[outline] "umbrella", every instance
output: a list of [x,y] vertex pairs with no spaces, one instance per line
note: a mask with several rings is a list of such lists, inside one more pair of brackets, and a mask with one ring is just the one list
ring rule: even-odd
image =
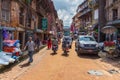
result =
[[102,32],[106,34],[111,34],[117,31],[117,29],[115,27],[111,26],[106,26],[102,28]]

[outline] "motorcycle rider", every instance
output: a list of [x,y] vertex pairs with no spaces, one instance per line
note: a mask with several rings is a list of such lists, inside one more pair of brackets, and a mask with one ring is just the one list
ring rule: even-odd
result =
[[52,46],[57,46],[56,49],[58,49],[58,41],[56,37],[55,36],[52,42]]
[[66,48],[68,43],[69,43],[67,38],[66,37],[63,41],[62,46],[63,49]]

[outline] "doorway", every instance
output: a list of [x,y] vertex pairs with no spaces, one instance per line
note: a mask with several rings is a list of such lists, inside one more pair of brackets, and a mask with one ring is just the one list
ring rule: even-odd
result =
[[24,38],[23,34],[25,34],[23,32],[19,32],[19,36],[20,44],[21,44],[20,48],[23,48],[24,44],[23,40]]

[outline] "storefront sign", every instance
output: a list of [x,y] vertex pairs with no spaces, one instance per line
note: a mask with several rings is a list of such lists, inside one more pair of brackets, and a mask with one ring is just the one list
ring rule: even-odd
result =
[[48,25],[48,22],[46,18],[43,18],[42,21],[42,30],[46,30]]

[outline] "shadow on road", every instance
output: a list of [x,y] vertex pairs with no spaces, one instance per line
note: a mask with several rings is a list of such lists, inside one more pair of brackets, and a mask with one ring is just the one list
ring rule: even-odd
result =
[[77,56],[81,58],[94,59],[99,59],[100,57],[98,55],[94,54],[80,54],[82,55]]
[[63,53],[62,56],[68,57],[70,55],[68,54]]
[[25,63],[19,66],[21,67],[22,68],[30,66],[30,63]]
[[57,53],[52,53],[49,55],[53,55],[51,56],[57,55]]

